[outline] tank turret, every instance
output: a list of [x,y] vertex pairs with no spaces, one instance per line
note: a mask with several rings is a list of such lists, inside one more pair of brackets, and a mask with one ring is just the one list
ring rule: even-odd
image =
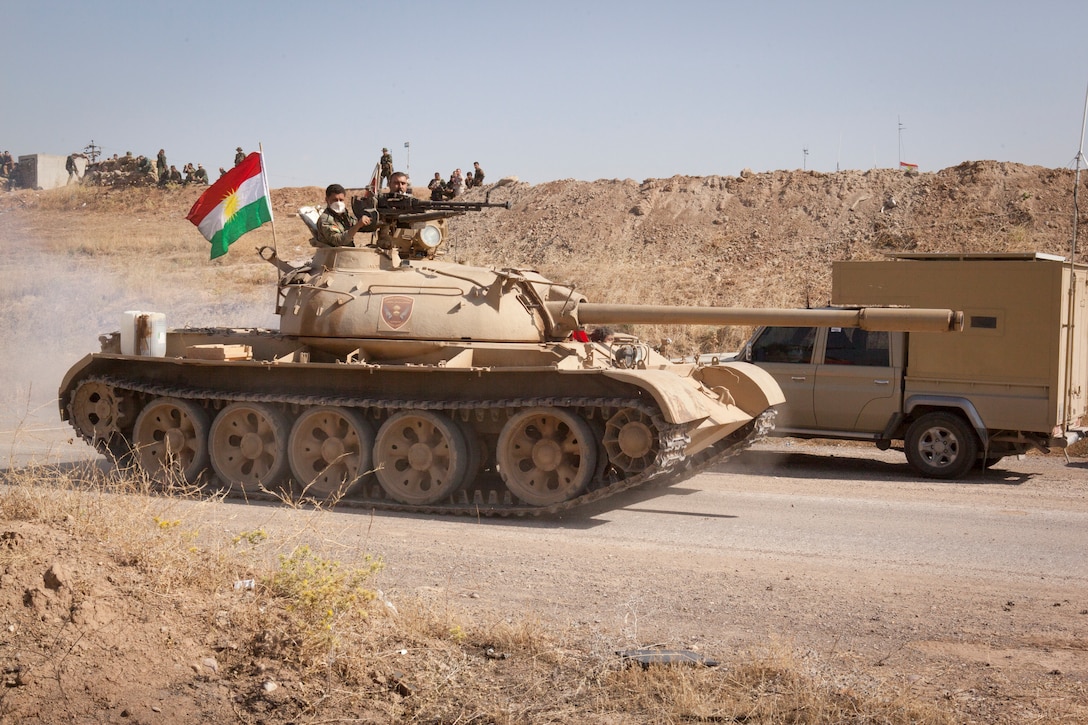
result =
[[678,481],[739,452],[766,433],[784,396],[772,378],[758,367],[742,362],[675,362],[632,335],[601,343],[574,339],[583,324],[645,323],[718,324],[830,324],[874,329],[955,330],[956,312],[885,309],[789,311],[592,304],[575,290],[527,269],[472,267],[441,260],[448,216],[505,204],[387,199],[355,201],[376,222],[349,247],[318,247],[308,264],[290,265],[265,248],[261,255],[280,270],[277,301],[279,330],[218,328],[167,330],[157,346],[132,344],[156,325],[137,321],[135,333],[104,335],[101,352],[87,356],[70,370],[60,388],[60,411],[81,436],[110,455],[130,457],[156,480],[222,484],[252,495],[285,487],[298,496],[397,510],[484,515],[556,514],[637,486]]

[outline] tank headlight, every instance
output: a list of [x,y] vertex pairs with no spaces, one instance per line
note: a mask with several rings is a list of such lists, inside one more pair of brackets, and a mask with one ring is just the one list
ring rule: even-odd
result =
[[423,227],[419,230],[418,237],[419,242],[428,249],[433,249],[438,246],[442,239],[442,235],[440,230],[437,226],[428,224]]

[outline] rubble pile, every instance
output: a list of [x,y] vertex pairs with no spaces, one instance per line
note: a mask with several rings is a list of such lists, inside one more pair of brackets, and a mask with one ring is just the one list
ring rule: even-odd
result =
[[155,160],[142,156],[133,156],[129,154],[122,157],[103,159],[88,166],[82,183],[115,188],[147,186],[154,186],[158,181],[158,173]]

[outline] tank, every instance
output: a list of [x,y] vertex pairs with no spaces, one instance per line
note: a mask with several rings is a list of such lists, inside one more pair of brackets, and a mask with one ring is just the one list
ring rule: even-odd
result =
[[[68,371],[59,390],[60,414],[82,438],[109,456],[133,462],[157,483],[228,487],[247,496],[288,495],[331,503],[404,511],[489,516],[557,514],[639,487],[677,482],[733,456],[767,433],[784,395],[768,373],[745,362],[671,360],[635,336],[619,335],[601,342],[580,341],[582,325],[626,323],[743,324],[830,324],[881,329],[954,329],[958,319],[953,311],[889,309],[767,310],[593,304],[569,285],[558,284],[529,269],[473,267],[440,260],[448,217],[499,205],[486,202],[431,202],[389,197],[379,201],[354,199],[355,211],[375,214],[378,222],[351,247],[317,248],[308,264],[292,266],[266,247],[260,255],[280,270],[277,293],[278,330],[229,328],[171,329],[150,313],[125,313],[135,331],[103,335],[99,352],[87,355]],[[133,345],[153,330],[165,338],[161,345]],[[315,211],[299,211],[312,227]]]

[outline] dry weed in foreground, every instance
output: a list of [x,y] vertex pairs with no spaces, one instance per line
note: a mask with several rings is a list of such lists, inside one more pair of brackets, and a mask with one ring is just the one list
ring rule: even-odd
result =
[[[815,658],[800,658],[784,647],[765,653],[745,653],[716,668],[627,664],[609,648],[586,646],[583,632],[554,627],[526,616],[479,622],[446,603],[429,604],[413,599],[393,603],[368,585],[381,564],[362,554],[349,563],[326,557],[305,544],[307,531],[320,526],[321,508],[311,511],[285,545],[258,528],[222,542],[200,531],[200,509],[219,500],[180,485],[155,486],[135,470],[106,473],[87,465],[41,467],[6,473],[0,491],[0,520],[35,522],[69,534],[71,548],[79,552],[82,542],[105,542],[115,565],[137,571],[138,588],[124,592],[154,611],[196,618],[219,665],[221,682],[237,693],[259,692],[268,679],[298,683],[267,712],[270,700],[261,694],[241,696],[238,707],[270,723],[340,717],[368,722],[613,723],[732,721],[751,723],[945,723],[954,721],[909,690],[898,692],[859,676],[828,674]],[[17,550],[0,548],[0,567],[13,566]],[[839,681],[862,683],[848,690]]]

